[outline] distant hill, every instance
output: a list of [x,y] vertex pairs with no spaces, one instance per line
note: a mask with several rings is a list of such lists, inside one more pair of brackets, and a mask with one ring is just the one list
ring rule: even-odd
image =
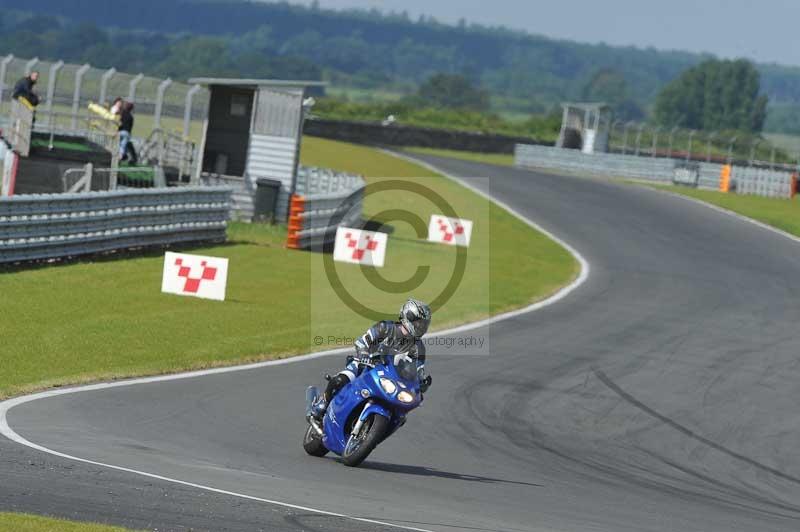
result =
[[[687,68],[710,56],[683,52],[584,44],[552,39],[516,31],[472,25],[445,25],[424,17],[413,21],[402,15],[383,15],[374,11],[334,11],[276,3],[211,0],[137,0],[129,2],[110,2],[106,0],[24,0],[0,0],[0,7],[43,14],[120,30],[145,30],[159,34],[153,42],[162,46],[145,46],[145,52],[154,56],[146,62],[156,64],[170,75],[181,76],[183,61],[168,61],[171,50],[185,35],[203,35],[217,38],[206,42],[225,43],[218,51],[231,60],[228,64],[218,57],[217,64],[191,65],[207,74],[222,74],[244,68],[259,69],[259,57],[272,64],[272,73],[291,67],[281,58],[306,61],[298,73],[316,73],[341,85],[410,94],[418,84],[437,72],[462,73],[491,92],[495,109],[531,113],[544,112],[563,99],[580,99],[598,72],[613,72],[622,77],[629,98],[647,110],[661,87]],[[779,124],[783,131],[792,128],[793,121],[785,118],[800,109],[800,68],[759,64],[763,92],[769,96],[780,121],[771,116],[766,125]],[[197,54],[195,60],[212,62],[207,54]],[[117,46],[127,46],[122,38]]]

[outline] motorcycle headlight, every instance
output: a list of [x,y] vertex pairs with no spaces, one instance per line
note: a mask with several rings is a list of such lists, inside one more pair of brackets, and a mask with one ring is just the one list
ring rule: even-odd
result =
[[382,388],[385,392],[389,394],[393,394],[396,392],[397,388],[396,384],[392,380],[385,378],[380,378],[380,384]]
[[414,395],[411,393],[407,391],[401,391],[397,396],[398,400],[404,403],[410,403],[414,401]]

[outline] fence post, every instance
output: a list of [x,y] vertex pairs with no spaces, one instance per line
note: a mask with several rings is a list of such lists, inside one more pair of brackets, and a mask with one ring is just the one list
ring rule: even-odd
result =
[[638,157],[640,154],[641,140],[643,131],[645,127],[645,123],[641,123],[639,126],[636,138],[636,144],[635,155]]
[[689,141],[686,159],[687,162],[691,161],[692,150],[693,144],[693,138],[697,132],[698,131],[692,130],[691,129],[689,136]]
[[143,80],[144,76],[142,73],[140,73],[132,79],[129,84],[129,88],[128,99],[129,102],[135,102],[136,90],[139,83]]
[[192,107],[193,99],[195,95],[202,87],[199,85],[195,85],[190,88],[186,95],[185,102],[184,117],[183,128],[183,132],[184,140],[188,139],[190,131],[191,121]]
[[2,102],[3,94],[5,86],[6,81],[7,69],[10,63],[14,58],[13,54],[8,54],[0,63],[0,105]]
[[673,158],[674,137],[679,128],[678,126],[674,126],[670,131],[668,149],[668,158]]
[[25,72],[24,72],[26,76],[31,74],[32,71],[35,66],[39,61],[39,57],[34,57],[27,62],[25,68]]
[[629,127],[635,123],[631,121],[626,123],[623,129],[623,140],[622,155],[625,155],[626,153],[627,148],[628,132]]
[[710,163],[711,159],[711,155],[713,143],[713,139],[715,138],[718,133],[717,131],[713,131],[708,135],[707,140],[707,152],[706,163]]
[[738,139],[738,136],[733,136],[735,137],[732,137],[729,143],[728,154],[728,161],[727,161],[729,165],[732,163],[733,159],[733,151],[735,144],[735,143]]
[[71,128],[73,131],[77,129],[77,117],[79,110],[80,104],[81,90],[83,78],[87,71],[91,68],[89,64],[84,64],[76,71],[72,107]]
[[93,164],[89,161],[84,168],[83,184],[84,189],[78,192],[87,192],[91,190],[91,184],[93,173]]
[[661,130],[661,126],[657,126],[653,129],[652,150],[651,157],[656,158],[657,156],[658,142],[659,134]]
[[106,101],[107,95],[107,88],[108,84],[111,79],[116,73],[116,69],[112,67],[103,74],[101,78],[101,82],[99,100],[99,105],[104,105]]
[[612,148],[611,148],[613,140],[614,132],[616,128],[617,125],[622,123],[622,121],[620,120],[615,120],[611,123],[609,131],[609,139],[608,146],[609,152],[613,152]]
[[749,166],[753,166],[755,161],[756,151],[756,150],[758,146],[762,141],[763,140],[757,138],[751,145],[751,149],[750,156]]
[[56,63],[52,64],[49,70],[47,96],[47,103],[46,108],[48,115],[48,126],[52,136],[53,126],[53,116],[52,111],[56,85],[59,72],[65,64],[60,60]]
[[165,93],[167,89],[172,82],[172,79],[167,78],[161,82],[158,86],[157,91],[157,96],[154,117],[154,129],[159,129],[160,125],[162,112]]
[[771,168],[773,171],[775,166],[776,152],[776,147],[773,143],[771,146],[771,159],[770,157],[771,164]]

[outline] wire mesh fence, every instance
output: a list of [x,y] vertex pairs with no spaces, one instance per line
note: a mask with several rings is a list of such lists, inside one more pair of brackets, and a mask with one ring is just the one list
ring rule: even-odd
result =
[[0,114],[8,115],[13,88],[16,82],[34,70],[40,73],[37,88],[41,101],[41,107],[64,113],[70,113],[77,116],[91,102],[108,104],[117,96],[134,103],[136,107],[137,128],[145,132],[160,127],[166,130],[184,135],[195,141],[199,141],[202,120],[207,116],[209,95],[206,89],[170,80],[123,72],[113,69],[103,69],[90,66],[15,57],[10,55],[0,59]]
[[609,135],[609,152],[617,154],[667,158],[701,162],[767,167],[775,169],[796,169],[800,164],[800,153],[789,153],[760,135],[731,131],[700,131],[674,127],[670,128],[647,123],[633,122],[625,122],[617,120],[611,124]]

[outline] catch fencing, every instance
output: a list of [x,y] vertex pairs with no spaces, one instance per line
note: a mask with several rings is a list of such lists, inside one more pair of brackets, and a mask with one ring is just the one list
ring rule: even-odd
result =
[[729,167],[729,185],[725,186],[726,191],[735,191],[741,194],[752,194],[771,197],[791,198],[797,192],[796,173],[791,171],[749,166],[736,166],[705,162],[695,162],[690,160],[605,153],[587,154],[577,150],[518,144],[515,150],[515,166],[606,178],[622,178],[680,184],[710,189],[720,189],[724,170]]
[[77,194],[57,194],[21,195],[0,199],[0,263],[11,263],[35,260],[70,257],[118,250],[192,242],[225,241],[230,208],[231,189],[226,187],[187,187],[166,189],[123,190]]
[[[41,72],[38,83],[41,99],[40,111],[58,112],[69,117],[56,126],[57,132],[63,134],[79,130],[80,111],[93,101],[105,106],[118,96],[135,103],[137,117],[152,116],[152,129],[164,128],[170,130],[182,127],[182,133],[185,138],[200,131],[191,131],[193,120],[201,120],[206,117],[209,98],[208,91],[200,86],[175,82],[168,78],[162,79],[120,72],[113,68],[107,69],[94,68],[87,64],[81,65],[56,62],[41,61],[37,58],[25,59],[9,55],[0,59],[0,111],[10,103],[14,82],[35,70]],[[46,122],[37,122],[37,128],[46,126]],[[165,118],[169,119],[169,124],[162,123]]]

